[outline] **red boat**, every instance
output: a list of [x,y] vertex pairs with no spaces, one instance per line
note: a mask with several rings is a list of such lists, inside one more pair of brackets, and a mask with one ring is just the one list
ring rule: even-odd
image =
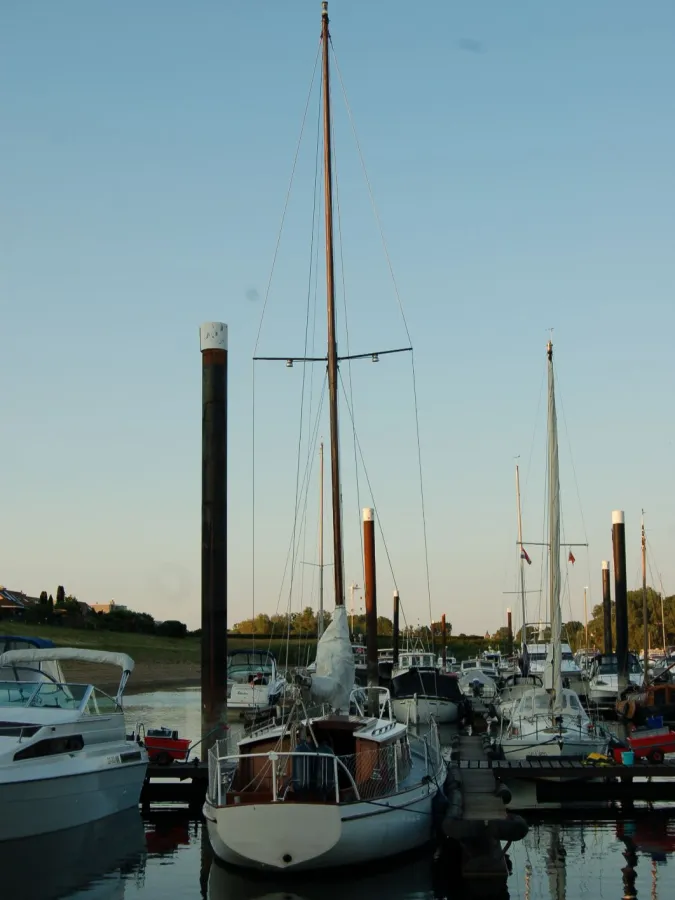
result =
[[[658,764],[664,761],[665,753],[675,753],[675,732],[666,727],[647,730],[637,729],[631,733],[627,739],[628,748],[634,752],[636,759],[646,759],[651,762]],[[626,748],[617,747],[613,749],[614,759],[618,762],[622,762],[622,754]]]
[[149,761],[164,765],[169,765],[175,761],[186,762],[192,743],[187,739],[179,738],[178,731],[163,727],[144,730],[143,740],[148,753]]

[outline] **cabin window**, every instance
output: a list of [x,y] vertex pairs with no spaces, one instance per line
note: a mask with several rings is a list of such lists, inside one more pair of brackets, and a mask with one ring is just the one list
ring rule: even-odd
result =
[[580,710],[580,705],[577,697],[573,695],[565,695],[566,700],[566,704],[570,707],[575,710]]
[[542,694],[538,694],[535,699],[535,707],[537,712],[548,711],[550,706],[550,699],[548,695]]
[[75,752],[83,749],[84,744],[82,736],[78,735],[69,735],[69,736],[49,738],[37,742],[16,752],[13,757],[14,761],[36,758]]
[[521,702],[520,707],[520,711],[521,715],[531,715],[533,707],[532,704],[532,697],[525,697]]

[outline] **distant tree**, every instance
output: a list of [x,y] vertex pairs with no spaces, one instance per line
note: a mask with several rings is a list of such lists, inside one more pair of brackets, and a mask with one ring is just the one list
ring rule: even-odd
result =
[[155,626],[155,631],[157,635],[175,638],[184,638],[187,634],[187,626],[183,623],[177,620],[167,620]]
[[44,604],[46,606],[48,603],[48,595],[46,591],[42,591],[40,594],[39,600],[40,604]]
[[59,585],[57,589],[56,600],[56,607],[63,607],[65,600],[65,591],[63,586]]

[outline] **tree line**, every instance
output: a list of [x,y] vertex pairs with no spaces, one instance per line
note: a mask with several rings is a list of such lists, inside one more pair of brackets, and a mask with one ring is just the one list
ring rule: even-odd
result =
[[56,594],[56,600],[44,590],[40,594],[38,603],[26,608],[23,612],[23,621],[29,624],[62,625],[66,627],[90,630],[98,629],[119,632],[151,634],[167,637],[184,638],[188,633],[187,625],[177,620],[168,620],[157,623],[152,615],[113,606],[108,613],[96,612],[85,604],[81,604],[77,597],[66,593],[63,586],[59,584]]

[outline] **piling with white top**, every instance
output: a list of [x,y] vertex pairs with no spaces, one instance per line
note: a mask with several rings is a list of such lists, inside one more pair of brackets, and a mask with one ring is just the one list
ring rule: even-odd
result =
[[616,652],[617,654],[619,681],[619,691],[627,686],[628,670],[628,626],[627,603],[626,552],[625,529],[625,517],[623,511],[615,510],[612,514],[612,531],[615,591]]
[[201,666],[202,736],[204,743],[200,755],[204,756],[207,749],[220,736],[213,730],[226,723],[227,715],[227,412],[228,328],[223,322],[207,322],[200,327],[200,345],[202,360],[202,519],[201,574]]

